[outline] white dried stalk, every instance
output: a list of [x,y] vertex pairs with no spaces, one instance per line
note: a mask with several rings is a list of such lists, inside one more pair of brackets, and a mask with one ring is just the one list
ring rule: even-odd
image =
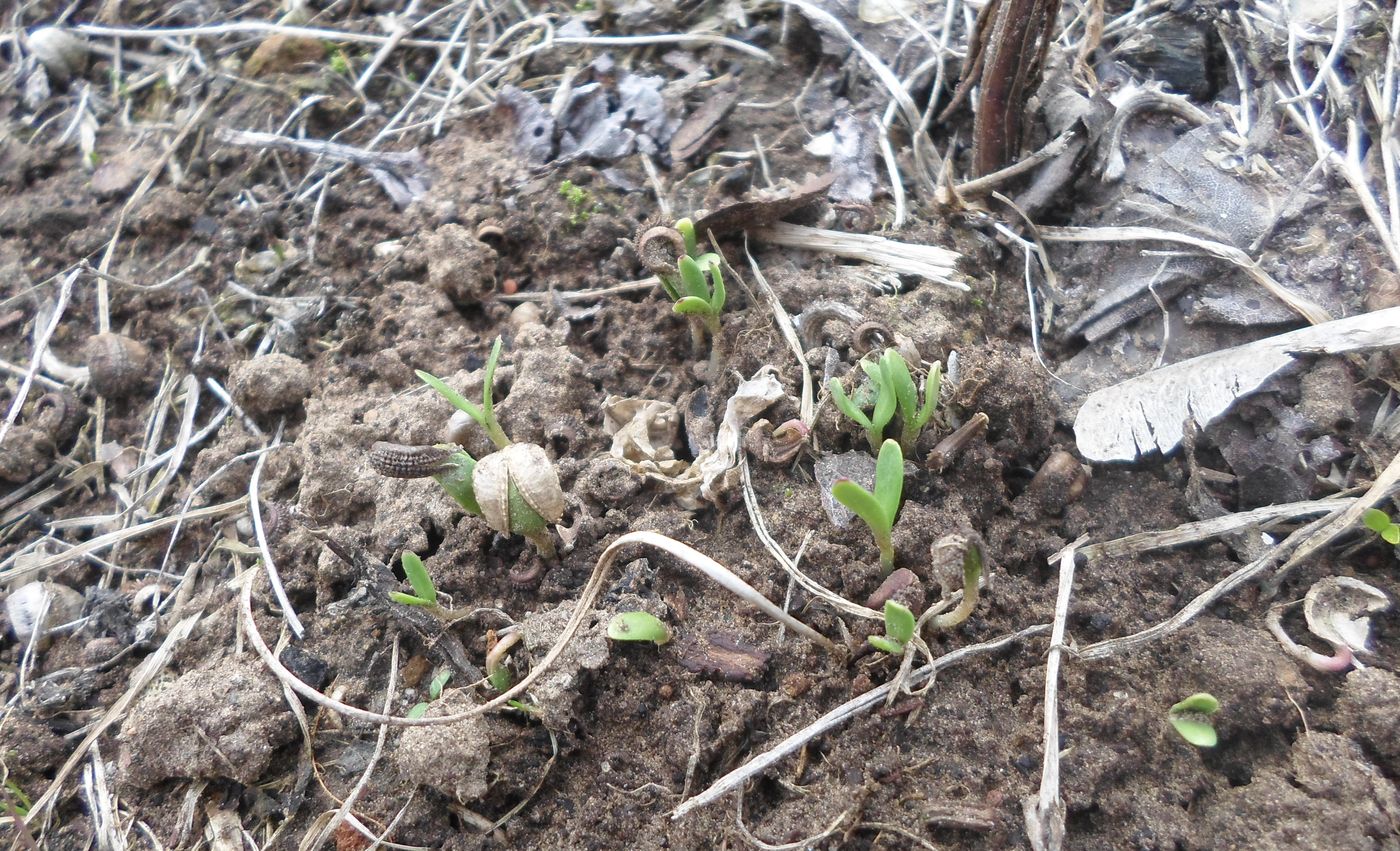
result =
[[287,669],[264,641],[252,616],[251,593],[254,571],[246,572],[228,583],[232,587],[240,587],[240,615],[243,626],[258,655],[277,678],[313,703],[356,720],[400,726],[428,726],[450,724],[497,709],[518,698],[553,665],[590,614],[610,571],[624,548],[633,544],[651,546],[670,554],[703,574],[709,579],[795,631],[829,650],[836,648],[830,640],[783,610],[722,565],[687,545],[655,532],[643,531],[625,534],[615,540],[603,551],[588,582],[580,594],[570,618],[549,651],[517,684],[488,702],[456,714],[411,719],[361,709],[328,696],[305,684]]
[[[297,637],[301,638],[304,633],[304,627],[292,606],[283,586],[268,543],[262,518],[259,490],[261,473],[268,454],[264,453],[257,458],[248,486],[249,513],[251,517],[259,552],[272,588],[288,625]],[[281,442],[281,424],[268,449],[275,449]]]
[[963,291],[970,291],[970,287],[960,279],[956,266],[961,257],[957,252],[940,246],[922,245],[901,242],[874,235],[827,230],[780,222],[752,231],[754,237],[773,244],[791,248],[827,253],[884,267],[898,274],[913,275]]
[[1023,803],[1023,812],[1028,835],[1034,851],[1060,851],[1065,837],[1065,805],[1059,794],[1059,747],[1058,682],[1067,617],[1075,570],[1076,544],[1072,544],[1061,553],[1057,596],[1051,635],[1051,643],[1046,662],[1044,704],[1043,759],[1041,785],[1037,796],[1028,796]]
[[773,314],[774,320],[780,332],[792,351],[797,363],[802,381],[801,396],[799,406],[799,419],[811,429],[815,422],[814,404],[814,389],[811,371],[792,319],[783,306],[749,250],[746,235],[745,242],[745,252],[750,264],[756,284]]
[[[672,813],[672,820],[681,818],[698,807],[706,805],[739,788],[751,778],[762,773],[809,742],[853,717],[880,704],[893,687],[893,683],[886,683],[838,706],[768,750],[720,778],[703,792],[683,802]],[[931,678],[940,671],[971,658],[997,651],[1016,641],[1046,633],[1050,628],[1050,624],[1038,624],[988,641],[954,650],[911,672],[909,682],[912,687]]]
[[66,276],[60,286],[56,305],[48,319],[35,339],[34,351],[20,387],[15,396],[3,422],[0,426],[0,447],[4,446],[4,441],[24,404],[41,365],[43,356],[47,350],[49,342],[64,314],[71,295],[73,286],[81,270],[75,269]]

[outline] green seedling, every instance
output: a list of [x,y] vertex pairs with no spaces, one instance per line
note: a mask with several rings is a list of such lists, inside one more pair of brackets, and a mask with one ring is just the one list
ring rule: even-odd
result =
[[658,279],[664,291],[673,302],[673,311],[691,320],[693,348],[697,353],[704,350],[704,333],[708,333],[711,341],[711,367],[717,364],[720,318],[726,299],[726,291],[721,268],[722,263],[718,254],[713,252],[700,253],[693,222],[684,217],[676,222],[675,229],[681,236],[685,254],[678,259],[676,273],[658,273]]
[[32,802],[19,785],[12,779],[6,778],[3,784],[9,798],[7,802],[13,814],[21,818],[27,818],[32,808]]
[[1396,524],[1386,512],[1373,508],[1367,510],[1363,515],[1363,523],[1370,529],[1380,536],[1383,541],[1392,545],[1400,545],[1400,525]]
[[570,209],[569,224],[576,228],[586,224],[593,214],[593,206],[589,192],[566,179],[559,184],[559,194],[564,198]]
[[876,452],[884,438],[884,432],[898,412],[901,421],[900,446],[907,453],[912,452],[916,441],[935,411],[941,385],[941,365],[935,364],[925,376],[921,402],[918,388],[903,356],[895,348],[888,348],[876,361],[862,360],[860,366],[867,376],[874,391],[874,403],[872,413],[867,415],[859,404],[845,393],[839,380],[832,378],[829,388],[833,402],[839,410],[865,430],[872,452]]
[[434,389],[454,406],[468,416],[485,430],[492,442],[500,450],[511,444],[500,425],[494,413],[493,394],[494,376],[502,345],[502,340],[499,336],[495,341],[485,366],[481,405],[477,405],[465,398],[439,378],[423,370],[416,370],[415,374],[426,384]]
[[909,608],[893,600],[888,600],[884,606],[885,636],[870,635],[867,640],[876,649],[895,656],[903,656],[906,644],[914,637],[916,622],[915,617]]
[[419,702],[409,709],[406,718],[415,719],[423,717],[426,713],[431,702],[437,701],[441,697],[444,687],[451,678],[452,674],[451,670],[444,670],[435,676],[428,686],[428,700]]
[[670,631],[664,623],[653,615],[643,611],[634,611],[616,614],[608,624],[607,637],[616,641],[639,642],[652,642],[659,646],[668,642],[671,638]]
[[1207,748],[1216,746],[1218,742],[1218,735],[1209,718],[1221,708],[1218,700],[1210,694],[1202,692],[1194,694],[1172,706],[1169,711],[1168,720],[1185,741],[1199,748]]
[[892,541],[892,530],[900,505],[903,483],[903,454],[897,441],[887,439],[879,450],[876,467],[874,493],[868,491],[850,479],[838,479],[832,486],[833,497],[861,518],[871,530],[879,549],[883,575],[887,575],[894,569],[894,553]]
[[507,634],[496,639],[494,631],[488,631],[487,639],[489,648],[486,656],[485,665],[488,682],[500,693],[509,689],[513,683],[513,678],[505,660],[510,651],[521,640],[522,634],[519,630]]
[[390,600],[406,605],[425,607],[438,607],[438,593],[432,580],[419,557],[412,552],[406,551],[402,554],[401,561],[406,577],[415,593],[389,592]]

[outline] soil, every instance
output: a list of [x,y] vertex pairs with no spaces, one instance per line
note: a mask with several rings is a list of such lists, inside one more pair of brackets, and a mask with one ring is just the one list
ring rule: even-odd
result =
[[[1039,637],[943,670],[927,694],[856,716],[725,799],[672,821],[675,806],[841,703],[896,677],[898,662],[863,645],[882,625],[841,613],[796,588],[758,540],[736,486],[709,501],[640,475],[613,454],[602,411],[609,396],[675,403],[681,423],[660,449],[687,463],[741,381],[771,368],[784,394],[761,414],[773,424],[799,416],[801,369],[755,284],[741,235],[718,238],[731,267],[716,377],[657,286],[565,299],[648,276],[626,241],[662,217],[636,156],[619,164],[640,188],[624,192],[596,162],[531,163],[515,150],[512,115],[484,109],[402,134],[388,148],[421,150],[433,179],[428,194],[401,210],[364,170],[337,172],[322,194],[301,191],[329,170],[306,156],[221,143],[214,127],[272,130],[301,102],[303,136],[365,146],[436,60],[434,51],[404,48],[360,97],[326,59],[255,35],[201,40],[257,71],[146,86],[109,103],[110,55],[94,53],[83,76],[104,106],[88,156],[60,137],[80,93],[76,80],[33,109],[14,86],[0,93],[0,358],[7,362],[0,400],[9,409],[66,274],[79,268],[42,371],[0,453],[0,571],[12,590],[40,578],[84,592],[86,618],[28,652],[4,624],[0,759],[12,815],[44,793],[78,743],[115,706],[113,720],[64,781],[49,817],[12,830],[46,848],[78,850],[98,843],[90,767],[109,789],[128,848],[193,848],[231,817],[256,847],[298,848],[374,766],[352,813],[400,847],[487,849],[719,848],[800,841],[836,823],[817,848],[1030,848],[1021,803],[1040,788],[1047,639]],[[1052,620],[1058,575],[1050,556],[1083,535],[1094,542],[1371,482],[1398,447],[1370,427],[1396,367],[1385,355],[1317,360],[1272,384],[1176,455],[1084,469],[1074,457],[1073,405],[1035,353],[1020,250],[997,240],[986,211],[914,205],[912,222],[889,231],[890,197],[877,194],[872,208],[884,236],[957,249],[970,293],[907,277],[891,295],[848,260],[750,242],[754,260],[789,314],[834,299],[908,343],[926,365],[958,357],[935,419],[909,455],[895,552],[935,601],[953,591],[926,555],[947,534],[983,540],[991,583],[969,621],[928,638],[935,656]],[[1252,587],[1223,598],[1178,633],[1102,661],[1065,660],[1060,691],[1060,771],[1070,849],[1400,848],[1400,623],[1392,611],[1372,616],[1374,654],[1348,673],[1319,673],[1292,660],[1265,628],[1265,612],[1328,575],[1358,576],[1396,599],[1395,553],[1368,534],[1293,571],[1275,601]],[[782,10],[763,5],[746,36],[779,60],[772,66],[716,45],[686,51],[691,61],[734,73],[740,98],[704,150],[747,151],[761,138],[766,162],[691,174],[703,156],[659,172],[674,212],[730,202],[764,174],[798,183],[827,167],[802,147],[830,125],[836,100],[884,97],[802,30],[781,41]],[[381,477],[366,460],[373,443],[439,443],[453,408],[414,377],[425,369],[477,399],[494,339],[505,349],[494,388],[505,433],[549,453],[569,504],[557,564],[463,510],[433,481]],[[546,654],[608,542],[632,530],[657,530],[709,555],[838,644],[833,653],[771,622],[669,557],[639,547],[612,577],[575,642],[514,710],[438,727],[380,729],[294,696],[255,654],[238,613],[241,588],[250,582],[257,629],[299,679],[342,702],[379,712],[396,661],[390,714],[454,712],[492,697],[479,672],[500,630],[521,622],[526,640],[507,658],[517,679]],[[796,460],[750,460],[755,499],[777,544],[828,590],[862,604],[882,582],[868,529],[828,521],[812,466],[817,455],[869,450],[863,432],[824,403]],[[1256,555],[1258,534],[1080,564],[1066,630],[1075,647],[1158,624]],[[1336,189],[1326,213],[1362,235],[1329,248],[1337,263],[1316,271],[1343,314],[1389,306],[1398,291],[1366,243],[1366,217]],[[385,588],[406,592],[401,553],[419,554],[441,595],[475,615],[448,625],[388,601]],[[1197,749],[1173,732],[1166,710],[1195,691],[1218,697],[1218,747]],[[529,91],[595,59],[599,48],[561,44],[520,63],[506,78]],[[661,616],[677,638],[661,647],[607,641],[607,619],[629,609]],[[857,360],[853,323],[827,322],[807,357],[819,382],[830,350],[842,377]],[[256,478],[264,535],[303,635],[295,638],[265,577],[246,497]],[[1205,321],[1168,360],[1262,336],[1264,330]],[[1314,246],[1306,220],[1282,221],[1269,243],[1279,269]],[[938,472],[927,466],[934,445],[979,411],[989,424]],[[1297,182],[1312,148],[1285,132],[1259,149]],[[66,547],[193,510],[176,535],[166,527],[57,559]],[[613,58],[639,74],[682,75],[670,53],[620,48]],[[129,706],[120,704],[176,623],[197,620]],[[1287,473],[1326,437],[1341,483]],[[382,4],[350,4],[315,25],[368,32]],[[115,3],[122,27],[172,25],[156,7]],[[1092,347],[1052,333],[1041,353],[1051,368]],[[706,643],[744,655],[735,667],[689,663]],[[966,109],[934,133],[940,150],[971,133]],[[1165,144],[1191,129],[1165,114],[1142,119]],[[1046,217],[1085,222],[1072,186]],[[799,214],[808,223],[846,222],[824,201]],[[481,429],[467,429],[463,445],[478,459],[493,450]],[[368,844],[345,826],[327,844],[355,850]],[[92,21],[111,4],[78,3],[71,21]],[[143,473],[139,466],[183,443],[182,457]],[[194,133],[173,135],[203,103],[209,110]],[[565,179],[586,193],[584,212],[559,189]],[[444,695],[430,702],[429,681],[451,670]],[[1088,297],[1066,280],[1065,310]],[[1153,313],[1134,326],[1149,336],[1163,325]],[[771,108],[808,87],[808,102]]]

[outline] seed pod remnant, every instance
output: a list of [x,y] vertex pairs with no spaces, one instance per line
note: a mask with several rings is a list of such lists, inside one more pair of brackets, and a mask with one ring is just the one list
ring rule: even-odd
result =
[[565,507],[565,499],[556,470],[544,450],[537,445],[517,443],[508,446],[480,460],[476,465],[472,478],[473,488],[484,518],[493,529],[510,534],[519,534],[530,539],[545,558],[556,558],[556,549],[547,527],[562,520]]
[[89,337],[85,347],[86,360],[89,370],[90,382],[94,392],[107,399],[121,398],[146,385],[151,375],[151,354],[145,345],[129,337],[109,332],[105,332]]

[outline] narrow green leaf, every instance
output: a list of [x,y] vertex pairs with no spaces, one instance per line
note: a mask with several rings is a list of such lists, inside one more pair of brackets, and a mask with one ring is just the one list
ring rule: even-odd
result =
[[485,426],[485,418],[481,409],[466,399],[440,379],[428,372],[416,369],[415,374],[425,383],[449,401],[453,406],[467,414],[479,424]]
[[897,406],[898,398],[892,387],[885,384],[879,388],[874,408],[870,418],[874,429],[882,433],[878,436],[883,437],[883,431],[893,418]]
[[868,643],[876,649],[891,655],[902,656],[904,652],[904,646],[898,642],[892,641],[885,637],[872,635],[867,638]]
[[426,713],[429,707],[428,702],[420,702],[411,707],[405,717],[409,719],[415,719],[422,718]]
[[880,449],[876,466],[874,498],[886,518],[885,528],[892,528],[901,500],[904,474],[902,450],[896,440],[885,440]]
[[884,606],[884,613],[886,633],[887,637],[902,645],[911,640],[914,634],[916,623],[915,616],[909,608],[893,600],[888,600]]
[[1182,716],[1183,717],[1171,716],[1169,721],[1185,741],[1199,748],[1206,748],[1215,747],[1218,743],[1218,733],[1209,722],[1198,718]]
[[698,254],[698,247],[694,225],[691,219],[687,218],[683,218],[676,221],[675,228],[682,236],[687,256],[694,257]]
[[1391,519],[1387,513],[1381,510],[1374,508],[1369,508],[1363,514],[1363,523],[1370,529],[1378,534],[1383,534],[1392,524]]
[[941,390],[942,368],[940,363],[934,363],[925,378],[923,390],[923,398],[922,405],[915,419],[918,429],[922,429],[927,423],[936,409]]
[[427,604],[437,604],[437,591],[420,558],[412,552],[406,551],[402,555],[401,560],[406,576],[416,595],[420,599],[427,601]]
[[512,686],[512,677],[510,671],[506,666],[502,665],[489,673],[488,677],[488,681],[495,690],[499,692],[507,691]]
[[907,420],[914,420],[917,415],[917,390],[907,364],[902,356],[895,349],[889,348],[881,357],[880,367],[885,379],[886,386],[892,389],[896,399],[899,414]]
[[434,605],[434,601],[407,594],[401,592],[391,591],[388,595],[391,600],[404,605],[421,606],[429,606]]
[[874,495],[850,479],[838,479],[832,486],[832,494],[835,499],[862,519],[878,537],[882,534],[889,535],[889,523],[881,506]]
[[710,315],[713,311],[709,302],[696,296],[685,296],[676,302],[673,307],[673,311],[678,314],[689,315]]
[[681,294],[674,279],[670,275],[658,274],[657,277],[659,282],[669,299],[673,302],[681,298]]
[[832,378],[829,383],[829,391],[832,400],[837,409],[862,427],[868,430],[873,426],[869,418],[864,414],[846,394],[838,379]]
[[704,301],[708,304],[710,293],[709,289],[705,282],[703,273],[700,266],[693,258],[683,257],[678,262],[678,270],[680,274],[684,292],[688,295]]
[[723,308],[726,301],[726,289],[720,264],[716,262],[710,268],[710,275],[712,282],[712,294],[710,301],[714,314],[719,315]]
[[494,377],[503,343],[502,337],[498,336],[495,340],[485,366],[483,389],[483,416],[488,419],[492,417],[493,409],[493,391]]

